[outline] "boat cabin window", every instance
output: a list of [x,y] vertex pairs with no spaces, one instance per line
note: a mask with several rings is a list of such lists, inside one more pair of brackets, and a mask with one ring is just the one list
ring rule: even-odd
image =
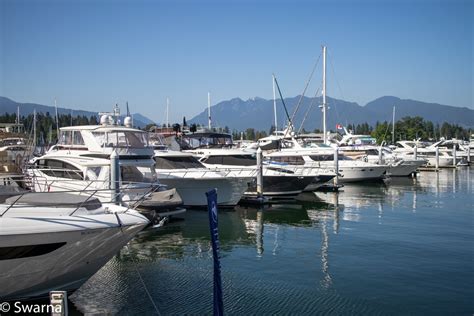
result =
[[217,164],[237,166],[255,166],[256,164],[256,157],[252,155],[214,155],[209,157],[202,160],[203,163],[212,164]]
[[190,156],[178,156],[176,157],[170,156],[168,157],[155,157],[155,169],[177,169],[200,168],[205,168],[203,164],[194,157]]
[[293,165],[304,165],[305,163],[305,162],[302,156],[279,156],[275,157],[270,157],[269,159],[274,162],[283,163]]
[[139,171],[137,167],[133,166],[120,166],[121,178],[122,182],[144,182],[144,177],[141,171]]
[[[320,155],[314,155],[310,156],[310,158],[311,160],[320,162],[321,161],[334,161],[334,154],[322,154]],[[342,154],[339,154],[338,156],[338,160],[354,160]]]
[[141,132],[127,131],[113,131],[109,132],[91,132],[99,145],[105,147],[128,148],[143,148],[148,147],[148,139],[146,133]]
[[75,145],[84,145],[84,141],[82,137],[82,135],[80,131],[73,131],[67,130],[65,131],[61,131],[58,143],[60,145],[68,145],[66,146]]
[[365,151],[367,155],[377,155],[379,154],[378,150],[374,149],[370,149]]
[[78,180],[82,180],[84,179],[82,171],[78,168],[66,162],[60,160],[52,159],[39,159],[35,164],[37,168],[41,169],[41,172],[48,176]]

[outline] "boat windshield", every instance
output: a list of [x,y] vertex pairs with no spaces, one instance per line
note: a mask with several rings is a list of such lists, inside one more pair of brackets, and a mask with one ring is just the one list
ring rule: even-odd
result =
[[96,140],[98,144],[102,147],[130,148],[134,148],[138,149],[148,147],[148,141],[147,134],[142,132],[126,131],[113,131],[109,132],[94,132],[92,133]]
[[255,155],[249,155],[251,154],[247,155],[213,155],[209,157],[203,159],[202,162],[208,164],[216,164],[236,166],[255,166],[256,164],[256,159]]
[[183,141],[192,149],[199,148],[217,148],[230,147],[233,145],[232,136],[228,134],[214,133],[204,133],[202,134],[197,134],[187,135],[183,137]]
[[62,131],[60,132],[60,136],[58,142],[59,145],[64,145],[69,146],[73,145],[82,146],[84,145],[84,141],[82,137],[81,131],[65,130],[67,131]]
[[194,157],[190,156],[178,156],[176,157],[171,156],[167,157],[156,157],[154,158],[156,162],[155,167],[157,169],[179,169],[200,168],[205,168],[205,166]]
[[120,166],[121,178],[122,182],[131,182],[135,183],[142,182],[149,182],[147,178],[145,178],[142,172],[135,166]]

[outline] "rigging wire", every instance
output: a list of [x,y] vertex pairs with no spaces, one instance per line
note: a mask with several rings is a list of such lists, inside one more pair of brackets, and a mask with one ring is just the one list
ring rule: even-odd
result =
[[292,117],[292,122],[295,118],[296,114],[298,111],[304,96],[309,85],[311,81],[318,64],[321,56],[321,53],[313,67],[309,77],[303,90],[302,94],[301,94],[298,102],[293,112]]
[[280,96],[280,98],[283,104],[285,111],[286,114],[289,122],[289,126],[292,125],[292,121],[290,117],[284,100],[282,94],[277,80],[275,75],[273,74],[275,79],[275,83]]
[[[339,81],[336,76],[335,69],[332,62],[332,56],[331,56],[328,51],[328,54],[330,58],[328,58],[329,60],[330,67],[334,78],[340,93],[343,100],[345,100],[344,94],[343,94],[341,86],[339,83]],[[338,121],[342,119],[341,118],[339,115],[337,107],[337,102],[335,98],[333,99],[336,116]],[[346,120],[346,127],[347,125],[347,118]]]
[[311,110],[314,103],[317,98],[317,96],[320,90],[320,88],[319,86],[305,114],[305,116],[304,116],[299,129],[298,130],[298,134],[300,133],[303,128],[303,126],[308,115],[309,115],[310,111]]

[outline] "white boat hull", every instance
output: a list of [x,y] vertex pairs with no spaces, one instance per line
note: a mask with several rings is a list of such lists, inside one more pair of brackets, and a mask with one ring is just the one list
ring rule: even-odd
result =
[[237,204],[248,187],[249,178],[224,177],[220,178],[194,178],[168,177],[164,178],[159,177],[159,182],[170,187],[176,188],[183,201],[184,206],[196,206],[198,207],[207,206],[207,198],[205,193],[214,188],[217,188],[218,205],[225,206],[233,206]]
[[380,180],[386,173],[388,169],[388,166],[369,166],[365,167],[353,166],[339,166],[339,172],[341,173],[341,177],[337,178],[339,183],[355,182],[363,181]]
[[403,163],[390,165],[390,169],[389,169],[388,173],[390,176],[399,177],[409,176],[417,171],[418,168],[426,164],[426,161],[421,160],[417,160],[415,161],[405,161],[401,162]]
[[[74,217],[63,216],[42,218],[0,218],[0,246],[3,258],[0,262],[0,297],[4,300],[19,300],[47,296],[49,291],[56,290],[72,291],[78,288],[89,278],[94,274],[136,234],[148,224],[147,220],[136,212],[128,214],[118,214],[123,225],[120,227],[114,214]],[[58,243],[65,244],[52,251],[41,255],[24,254],[20,256],[17,251],[23,247],[41,247],[45,245]],[[14,233],[12,227],[31,227],[30,232]],[[90,228],[92,229],[85,229],[85,221]],[[63,231],[53,231],[59,228]]]

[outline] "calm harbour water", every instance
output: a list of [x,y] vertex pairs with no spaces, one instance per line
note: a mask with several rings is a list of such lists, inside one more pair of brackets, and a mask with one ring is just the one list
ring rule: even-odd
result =
[[[242,207],[219,213],[219,227],[225,314],[253,314],[429,314],[472,315],[474,311],[474,167],[456,170],[443,170],[439,173],[423,172],[416,178],[393,179],[389,184],[348,184],[340,194],[326,193],[305,195],[305,202],[267,207],[263,211]],[[69,299],[78,311],[90,313],[150,314],[157,313],[146,291],[148,290],[161,315],[178,314],[212,314],[212,256],[206,211],[188,210],[184,221],[174,221],[155,231],[143,233],[136,238]]]

